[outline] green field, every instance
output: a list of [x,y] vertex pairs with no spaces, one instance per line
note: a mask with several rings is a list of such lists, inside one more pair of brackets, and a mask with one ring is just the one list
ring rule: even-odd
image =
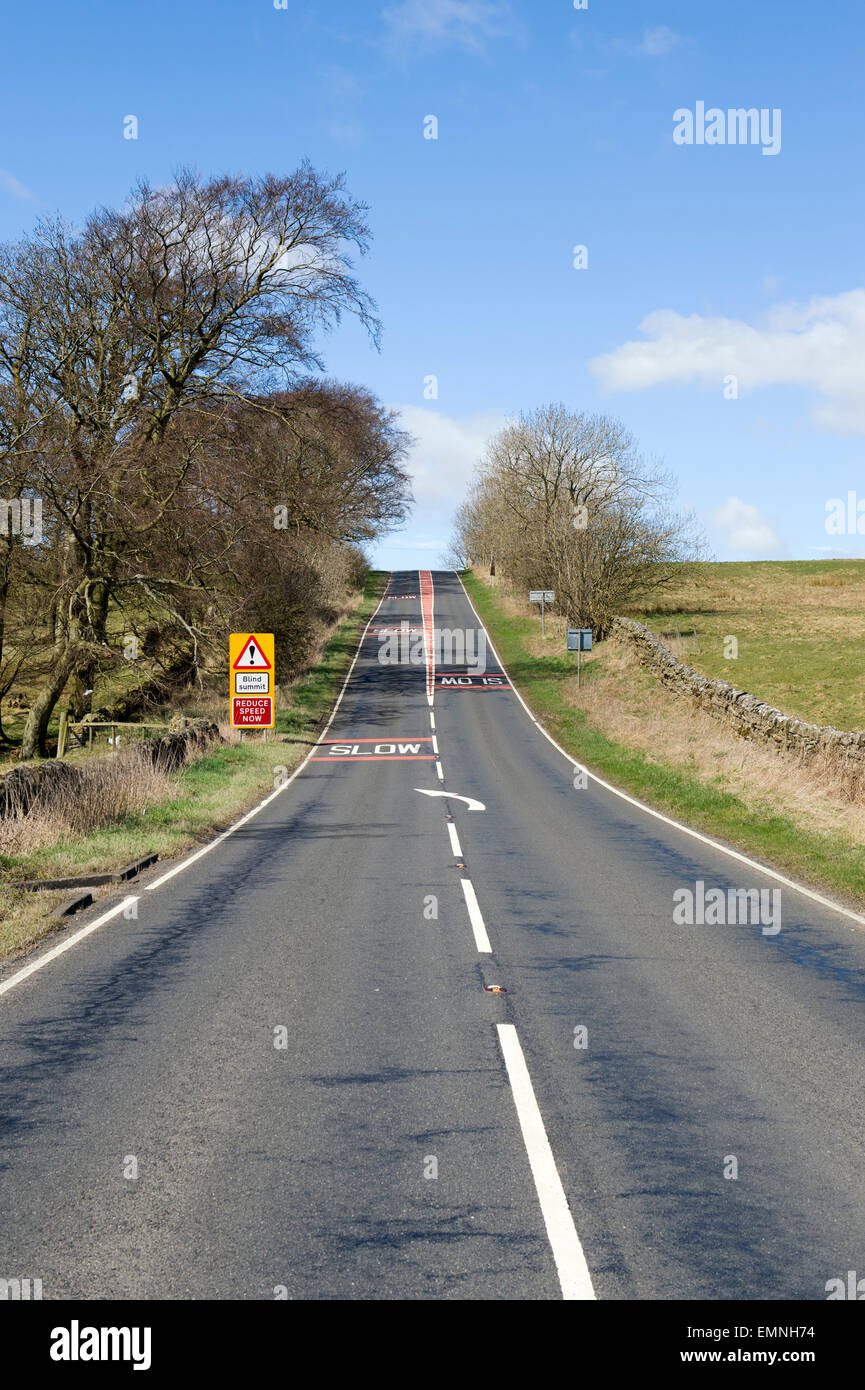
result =
[[[802,719],[847,730],[865,728],[865,560],[839,561],[712,563],[693,566],[690,576],[670,587],[656,603],[628,610],[628,616],[647,623],[684,661],[706,675],[726,681]],[[738,638],[738,659],[724,658],[725,639],[730,636]],[[695,630],[696,638],[677,643],[676,629],[683,633]]]

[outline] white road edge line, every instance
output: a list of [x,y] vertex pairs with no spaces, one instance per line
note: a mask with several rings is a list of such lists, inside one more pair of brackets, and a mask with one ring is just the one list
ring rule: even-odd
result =
[[318,746],[322,743],[332,724],[341,703],[359,656],[369,628],[375,619],[384,600],[382,597],[375,611],[369,619],[358,642],[355,654],[329,718],[321,733],[304,759],[284,783],[215,839],[191,855],[145,888],[149,892],[158,888],[215,848],[244,825],[285,790],[304,769]]
[[[360,636],[355,654],[327,723],[313,746],[296,770],[284,783],[215,839],[188,857],[154,882],[145,886],[145,891],[153,891],[208,853],[245,824],[291,784],[303,769],[329,730],[345,693],[368,631],[384,601],[383,596]],[[61,944],[42,955],[0,985],[0,996],[56,958],[120,913],[130,904],[139,901],[139,896],[128,896],[113,908],[78,931]]]
[[865,925],[865,917],[746,855],[729,847],[674,819],[631,796],[590,771],[562,748],[535,717],[510,678],[468,593],[458,572],[453,571],[461,585],[462,589],[495,658],[510,683],[510,687],[531,721],[552,746],[575,768],[609,792],[649,815],[739,862],[744,863],[776,881],[860,925]]
[[462,858],[462,850],[455,825],[451,822],[446,822],[446,825],[450,841],[452,851],[457,858]]
[[461,884],[467,907],[477,949],[479,953],[492,953],[492,949],[473,885],[470,879],[461,878]]
[[0,985],[0,995],[2,995],[58,957],[131,905],[139,901],[138,895],[129,895],[100,917],[85,926],[61,943],[23,968]]
[[557,1169],[516,1029],[513,1024],[500,1023],[496,1026],[529,1161],[564,1300],[595,1300],[596,1296],[583,1250]]

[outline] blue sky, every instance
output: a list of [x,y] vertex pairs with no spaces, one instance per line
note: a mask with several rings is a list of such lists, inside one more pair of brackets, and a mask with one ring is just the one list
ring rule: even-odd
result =
[[[865,66],[865,10],[860,0],[696,3],[593,0],[578,11],[571,0],[378,0],[274,4],[274,0],[93,0],[85,6],[45,0],[7,13],[0,158],[0,238],[18,237],[42,213],[58,210],[74,221],[95,205],[121,203],[137,176],[159,183],[184,162],[207,172],[290,172],[304,156],[329,173],[344,169],[350,193],[368,203],[375,243],[359,268],[385,323],[379,354],[353,324],[342,327],[323,345],[329,373],[365,384],[401,412],[419,442],[411,460],[417,504],[408,527],[379,546],[374,558],[387,568],[437,564],[483,440],[509,416],[550,400],[617,415],[631,427],[647,454],[662,456],[679,481],[681,501],[699,513],[718,559],[865,555],[865,535],[827,535],[826,503],[853,490],[865,500],[865,270],[862,71]],[[704,107],[781,110],[781,152],[767,156],[760,145],[674,143],[674,113]],[[123,139],[125,116],[138,116],[138,140]],[[424,139],[424,118],[438,120],[438,140]],[[424,380],[438,377],[438,399],[424,399]],[[587,268],[572,266],[577,245],[587,247]]]

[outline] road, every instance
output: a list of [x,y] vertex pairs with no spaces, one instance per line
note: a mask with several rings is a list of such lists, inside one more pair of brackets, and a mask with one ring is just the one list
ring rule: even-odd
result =
[[[724,888],[778,888],[777,880],[576,772],[530,718],[490,650],[482,673],[464,659],[433,668],[424,648],[436,626],[479,639],[479,621],[454,573],[393,573],[330,726],[297,776],[209,851],[150,871],[125,907],[79,940],[81,929],[106,917],[105,904],[77,919],[61,941],[74,944],[22,978],[20,962],[0,982],[0,1277],[41,1277],[45,1299],[808,1299],[825,1299],[826,1281],[865,1267],[862,1090],[865,1074],[865,934],[860,923],[784,885],[782,927],[773,934],[756,925],[677,925],[673,893],[699,881]],[[381,662],[386,630],[404,623],[418,663]],[[481,801],[484,811],[432,794],[443,791]]]

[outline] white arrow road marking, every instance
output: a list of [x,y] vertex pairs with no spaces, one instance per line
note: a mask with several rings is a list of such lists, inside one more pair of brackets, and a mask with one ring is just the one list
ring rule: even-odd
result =
[[421,794],[436,797],[440,796],[464,801],[470,811],[486,811],[486,805],[480,801],[467,796],[440,790],[432,790],[416,788],[415,790]]

